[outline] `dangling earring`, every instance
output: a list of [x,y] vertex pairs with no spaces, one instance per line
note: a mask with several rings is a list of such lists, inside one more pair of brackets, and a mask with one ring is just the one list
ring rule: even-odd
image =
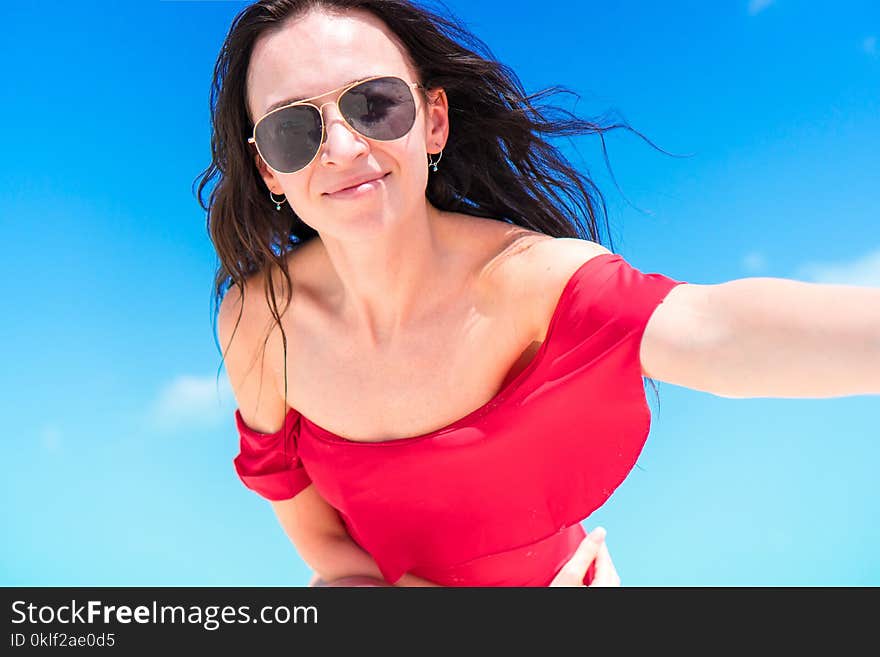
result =
[[276,204],[276,210],[279,211],[281,210],[281,205],[282,203],[286,202],[286,196],[284,199],[280,200],[276,200],[274,197],[272,192],[270,190],[270,198],[272,202]]
[[438,164],[441,158],[442,158],[443,150],[442,148],[436,161],[432,161],[432,155],[428,153],[428,168],[434,172],[437,172],[438,168]]

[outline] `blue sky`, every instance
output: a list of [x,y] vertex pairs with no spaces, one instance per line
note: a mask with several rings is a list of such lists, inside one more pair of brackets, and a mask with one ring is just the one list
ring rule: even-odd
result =
[[[210,294],[216,259],[190,185],[209,158],[208,91],[214,59],[240,2],[78,2],[0,4],[0,21],[11,27],[0,44],[5,154],[0,164],[0,220],[7,245],[2,295],[6,303],[0,400],[7,425],[2,438],[8,463],[3,481],[0,583],[9,585],[304,585],[310,575],[264,501],[238,483],[231,462],[237,450],[233,400],[222,373],[219,394],[213,381],[221,360],[212,336]],[[575,162],[593,173],[607,197],[615,249],[638,269],[705,285],[754,275],[880,287],[880,6],[873,0],[826,3],[765,0],[547,3],[450,0],[446,5],[516,71],[529,92],[560,83],[581,95],[576,111],[592,116],[613,108],[660,146],[687,158],[669,158],[624,132],[608,137],[611,161],[625,199],[605,173],[597,140],[586,138],[567,148]],[[603,526],[624,585],[880,585],[879,396],[826,399],[728,399],[660,383],[660,407],[649,389],[654,424],[638,467],[585,527]]]

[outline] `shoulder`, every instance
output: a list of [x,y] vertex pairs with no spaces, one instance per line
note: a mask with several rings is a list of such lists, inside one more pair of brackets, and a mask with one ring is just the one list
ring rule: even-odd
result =
[[242,289],[237,286],[231,286],[222,299],[217,316],[217,336],[221,353],[222,362],[239,411],[245,424],[260,433],[276,433],[281,427],[287,410],[284,399],[280,395],[270,365],[272,356],[265,352],[272,347],[267,337],[272,332],[272,319],[267,307],[263,289],[265,278],[264,274],[255,274],[247,279]]
[[555,291],[560,292],[577,269],[594,257],[613,253],[601,244],[588,240],[573,238],[555,238],[543,235],[543,239],[536,239],[518,254],[511,262],[511,266],[526,284],[534,287],[539,294]]
[[508,254],[499,266],[499,285],[505,298],[512,304],[513,312],[523,331],[529,332],[538,341],[543,341],[548,325],[563,291],[573,274],[584,264],[596,256],[613,253],[602,245],[592,241],[574,238],[554,238],[543,234],[533,233],[524,237],[521,247]]
[[265,274],[257,273],[246,279],[242,288],[234,284],[227,290],[222,299],[217,314],[217,331],[221,349],[225,351],[233,340],[238,343],[240,334],[246,336],[252,334],[258,316],[263,316],[262,307],[266,304],[263,295],[263,288],[265,281]]
[[[260,271],[253,274],[245,280],[242,287],[234,286],[230,287],[224,296],[218,309],[217,324],[218,336],[221,340],[221,346],[225,349],[234,330],[236,341],[240,331],[246,334],[261,333],[262,338],[266,338],[266,333],[275,322],[271,309],[269,298],[274,296],[279,313],[283,313],[286,305],[305,297],[311,298],[313,294],[313,277],[305,275],[316,268],[314,262],[315,240],[310,240],[291,250],[284,258],[284,265],[291,281],[286,280],[284,273],[277,267],[273,266],[270,271]],[[274,293],[269,293],[268,289],[270,284]]]

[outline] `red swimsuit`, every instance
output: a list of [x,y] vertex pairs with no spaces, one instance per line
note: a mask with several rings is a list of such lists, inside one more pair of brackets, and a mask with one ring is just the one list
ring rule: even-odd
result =
[[683,283],[659,274],[643,274],[615,254],[604,254],[588,260],[572,275],[560,296],[541,347],[527,367],[506,383],[492,400],[448,426],[420,436],[381,442],[356,442],[332,434],[291,408],[281,430],[273,434],[259,434],[245,425],[237,409],[234,416],[240,436],[240,452],[233,462],[243,484],[270,500],[290,499],[312,482],[322,497],[338,511],[352,538],[374,558],[387,582],[394,583],[407,572],[446,586],[547,586],[586,534],[579,523],[605,502],[634,466],[649,432],[651,417],[646,401],[639,354],[642,334],[650,316],[672,288]]

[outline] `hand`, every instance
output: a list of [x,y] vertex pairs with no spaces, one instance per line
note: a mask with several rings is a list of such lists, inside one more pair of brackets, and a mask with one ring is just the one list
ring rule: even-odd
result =
[[[568,587],[578,587],[582,586],[599,587],[618,587],[622,584],[611,559],[605,540],[606,533],[604,528],[597,527],[584,538],[571,558],[556,575],[549,586]],[[590,582],[588,586],[583,583],[585,579]]]
[[383,580],[368,576],[355,575],[343,577],[327,582],[320,577],[316,572],[312,579],[309,583],[308,587],[391,587]]

